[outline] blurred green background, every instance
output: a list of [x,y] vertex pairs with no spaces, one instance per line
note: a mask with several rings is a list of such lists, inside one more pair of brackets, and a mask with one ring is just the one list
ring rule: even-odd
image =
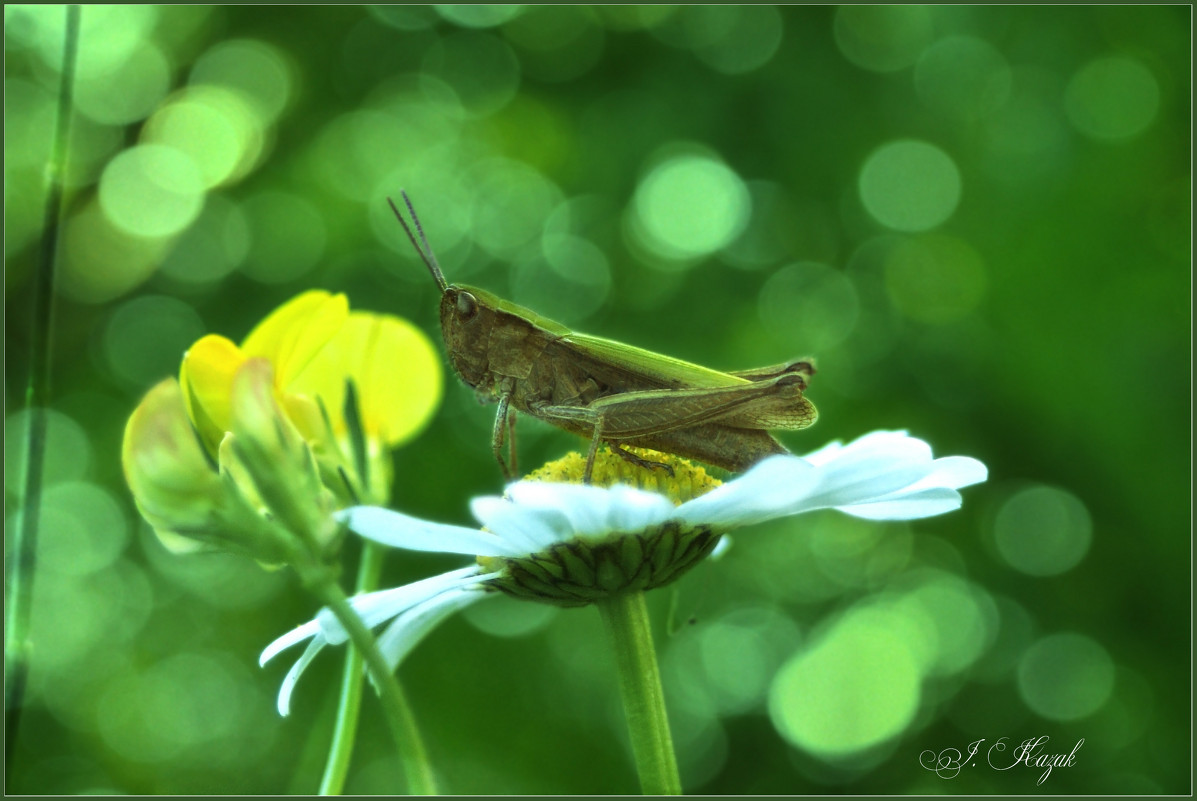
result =
[[[6,768],[9,793],[313,793],[324,762],[341,660],[330,648],[302,679],[288,720],[274,712],[285,659],[258,669],[259,650],[316,610],[291,577],[230,556],[170,557],[138,518],[119,471],[122,425],[140,397],[206,331],[240,339],[274,306],[308,287],[347,292],[353,307],[404,315],[439,342],[436,290],[383,201],[405,187],[450,280],[479,284],[575,328],[726,370],[815,355],[820,369],[808,393],[822,414],[814,429],[781,436],[798,453],[877,429],[908,429],[942,454],[970,454],[990,466],[989,482],[966,490],[961,512],[908,524],[869,524],[828,511],[739,532],[731,552],[649,597],[685,788],[700,793],[1187,793],[1191,791],[1190,6],[1106,7],[318,7],[92,6],[84,7],[53,334],[53,393],[32,623],[33,661],[18,741]],[[400,669],[446,790],[458,793],[635,793],[611,660],[594,610],[559,610],[497,598],[436,630]],[[62,45],[63,7],[5,6],[5,529],[21,504],[31,312]],[[422,436],[397,454],[396,505],[416,515],[465,524],[468,498],[502,488],[488,445],[494,411],[449,375],[442,409]],[[369,695],[348,792],[401,792],[402,778]],[[1043,774],[988,746],[1042,736],[1065,755],[1083,738],[1073,766]],[[520,459],[528,469],[583,443],[533,419],[520,421]],[[461,565],[449,556],[391,554],[384,586]],[[984,738],[975,767],[938,776],[919,760]]]

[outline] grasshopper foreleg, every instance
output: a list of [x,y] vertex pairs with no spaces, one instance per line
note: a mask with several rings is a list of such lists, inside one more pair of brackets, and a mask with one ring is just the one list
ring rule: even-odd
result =
[[[584,419],[593,420],[593,429],[590,436],[591,440],[587,455],[583,476],[583,483],[588,484],[592,482],[593,468],[599,446],[603,441],[603,433],[606,421],[605,415],[601,413],[595,413],[591,410],[576,409],[568,411],[568,414],[575,419]],[[643,469],[663,469],[672,477],[674,473],[672,467],[667,464],[645,459],[625,449],[616,442],[608,439],[607,443],[609,450],[629,462]],[[556,407],[557,412],[563,416],[567,414],[561,407]]]

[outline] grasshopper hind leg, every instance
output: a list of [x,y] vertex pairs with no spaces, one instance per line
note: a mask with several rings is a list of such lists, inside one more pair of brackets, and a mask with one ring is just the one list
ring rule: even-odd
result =
[[[615,441],[607,440],[606,444],[611,452],[616,454],[626,461],[646,470],[661,469],[667,472],[670,477],[674,476],[673,468],[667,464],[645,459],[625,449]],[[583,483],[591,485],[593,468],[599,445],[603,440],[602,434],[603,426],[603,416],[598,415],[592,435],[583,476]]]
[[670,465],[660,462],[645,459],[625,449],[615,442],[608,441],[607,444],[611,451],[619,456],[623,459],[644,469],[663,469],[670,477],[674,477],[674,470]]

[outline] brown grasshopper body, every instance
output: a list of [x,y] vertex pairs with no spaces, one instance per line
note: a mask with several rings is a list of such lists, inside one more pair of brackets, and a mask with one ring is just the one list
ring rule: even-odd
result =
[[[789,453],[766,429],[802,429],[814,423],[818,413],[803,393],[815,368],[807,359],[755,370],[725,373],[614,341],[576,333],[556,322],[478,288],[447,284],[425,240],[421,247],[392,202],[393,209],[442,290],[440,316],[443,336],[453,370],[485,400],[499,402],[492,443],[495,455],[508,478],[515,474],[514,440],[509,440],[509,460],[503,461],[503,441],[514,433],[514,412],[522,412],[592,440],[584,478],[589,479],[598,444],[603,441],[623,457],[645,466],[660,466],[625,451],[623,446],[636,446],[687,457],[732,471],[741,471],[768,455]],[[423,242],[423,233],[413,211],[411,215]]]

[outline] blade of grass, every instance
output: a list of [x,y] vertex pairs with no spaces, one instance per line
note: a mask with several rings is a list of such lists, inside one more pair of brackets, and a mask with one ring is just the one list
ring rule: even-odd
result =
[[30,372],[26,392],[26,407],[29,413],[29,428],[25,443],[22,502],[18,510],[11,553],[6,565],[5,674],[5,761],[11,764],[15,748],[27,675],[30,646],[29,620],[32,597],[46,433],[46,410],[50,397],[54,295],[58,240],[63,207],[63,186],[67,157],[81,10],[78,5],[66,6],[63,59],[54,136],[47,172],[48,186],[38,268],[32,279],[32,310]]

